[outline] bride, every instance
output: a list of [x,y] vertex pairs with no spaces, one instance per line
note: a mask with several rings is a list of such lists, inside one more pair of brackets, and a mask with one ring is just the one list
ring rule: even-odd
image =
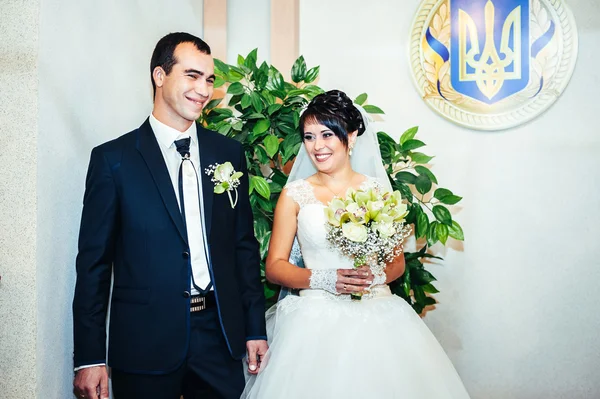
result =
[[[340,398],[465,399],[469,397],[456,371],[439,344],[420,318],[404,300],[392,294],[386,284],[400,277],[404,271],[404,256],[399,256],[379,274],[374,275],[366,265],[354,270],[352,260],[328,245],[324,207],[334,197],[342,198],[348,188],[363,189],[377,186],[391,191],[381,159],[374,129],[369,127],[367,114],[360,111],[343,92],[333,90],[317,96],[311,101],[300,120],[300,130],[304,144],[277,204],[266,268],[266,277],[273,283],[299,290],[299,295],[288,295],[269,311],[270,349],[262,361],[258,375],[250,378],[241,398],[279,399]],[[289,262],[295,237],[299,242],[304,269]],[[368,292],[361,301],[352,301],[350,293]]]

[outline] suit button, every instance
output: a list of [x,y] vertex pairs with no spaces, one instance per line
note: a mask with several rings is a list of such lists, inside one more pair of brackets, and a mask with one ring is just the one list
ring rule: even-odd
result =
[[184,291],[183,294],[182,294],[184,298],[190,298],[191,294],[190,296],[190,292],[186,291]]
[[190,256],[189,252],[186,251],[182,253],[182,255],[184,259],[188,259]]

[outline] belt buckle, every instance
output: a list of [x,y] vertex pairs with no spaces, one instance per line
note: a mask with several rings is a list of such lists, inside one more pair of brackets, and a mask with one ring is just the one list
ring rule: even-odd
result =
[[202,296],[198,296],[196,297],[192,297],[190,302],[191,306],[190,308],[190,312],[196,312],[204,310],[206,307],[206,297]]

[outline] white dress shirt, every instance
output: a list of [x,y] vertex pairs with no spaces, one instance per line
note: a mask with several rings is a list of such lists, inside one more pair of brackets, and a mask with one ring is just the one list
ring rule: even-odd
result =
[[[190,127],[184,132],[179,131],[166,125],[159,121],[151,114],[149,120],[153,131],[157,140],[168,170],[176,197],[180,206],[179,190],[178,179],[181,162],[181,156],[177,150],[174,141],[185,138],[191,137],[190,148],[190,158],[196,169],[198,180],[200,199],[200,209],[203,215],[202,187],[199,151],[196,124],[192,123]],[[195,247],[205,249],[196,251],[190,250],[192,270],[194,281],[199,288],[204,289],[210,283],[210,279],[205,241],[204,218],[202,218],[202,228],[199,236],[189,236],[192,232],[188,230],[188,242],[201,243]],[[199,294],[190,281],[192,295]]]

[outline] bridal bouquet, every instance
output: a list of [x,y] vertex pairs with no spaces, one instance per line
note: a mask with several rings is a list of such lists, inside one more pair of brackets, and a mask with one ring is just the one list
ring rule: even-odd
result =
[[[353,258],[355,269],[365,264],[370,267],[373,273],[382,273],[386,264],[402,253],[401,244],[411,231],[411,227],[405,224],[405,217],[408,213],[406,204],[402,203],[400,191],[383,192],[376,188],[372,188],[365,190],[359,190],[349,189],[346,194],[346,199],[334,198],[325,209],[328,226],[327,240],[342,253]],[[360,299],[360,295],[352,295],[356,299]]]

